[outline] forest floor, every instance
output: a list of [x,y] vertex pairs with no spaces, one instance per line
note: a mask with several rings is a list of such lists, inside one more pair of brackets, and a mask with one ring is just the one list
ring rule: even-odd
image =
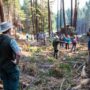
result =
[[79,84],[80,82],[81,71],[83,66],[85,63],[88,57],[88,55],[86,43],[81,43],[83,42],[78,43],[77,47],[77,51],[75,52],[71,52],[69,48],[69,50],[67,50],[61,47],[59,47],[59,58],[57,59],[56,60],[53,56],[53,50],[52,45],[48,42],[47,41],[47,45],[41,45],[41,44],[36,42],[35,40],[34,42],[30,41],[33,42],[29,45],[27,44],[20,43],[21,47],[23,47],[23,51],[22,49],[23,56],[21,60],[20,65],[21,75],[20,80],[22,88],[21,90],[23,90],[23,88],[26,88],[26,90],[70,90],[70,88]]
[[[47,40],[46,45],[41,45],[41,43],[36,41],[30,41],[30,44],[28,43],[24,40],[18,40],[19,44],[22,49],[22,52],[23,56],[21,58],[20,63],[19,67],[20,65],[20,90],[71,90],[71,87],[78,85],[80,82],[81,77],[81,72],[82,68],[86,61],[88,57],[87,47],[86,42],[84,42],[83,40],[79,42],[77,46],[77,51],[75,52],[70,52],[70,50],[71,49],[67,50],[61,47],[59,47],[59,52],[58,57],[59,55],[58,59],[55,59],[53,56],[53,48],[50,42],[48,41]],[[83,44],[82,42],[83,41]]]

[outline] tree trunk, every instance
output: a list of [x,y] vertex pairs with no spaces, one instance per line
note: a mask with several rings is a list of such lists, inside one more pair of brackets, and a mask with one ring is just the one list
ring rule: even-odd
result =
[[0,16],[1,22],[4,22],[4,13],[3,8],[3,4],[2,0],[0,0]]
[[[33,10],[33,16],[32,14],[33,22],[33,30],[34,28],[33,34],[36,35],[36,26],[34,25],[36,25],[35,21],[36,23],[35,18],[35,12]],[[32,7],[35,8],[35,2],[36,1],[32,0]]]
[[[15,0],[14,1],[14,21],[13,21],[16,26],[17,26],[16,17],[15,12],[16,14],[16,12],[15,8],[16,10]],[[14,28],[15,32],[15,39],[16,37],[16,27]]]
[[51,20],[50,9],[50,4],[49,0],[48,1],[48,26],[49,32],[49,36],[50,38],[51,26]]
[[[45,34],[44,27],[44,17],[42,17],[42,29],[44,34]],[[44,46],[46,44],[45,37],[44,38]]]
[[72,27],[72,23],[73,13],[73,0],[71,0],[71,25]]
[[60,0],[60,29],[62,26],[62,1]]
[[38,22],[37,11],[37,0],[35,2],[36,14],[36,38],[38,42]]
[[75,28],[76,31],[77,19],[77,0],[75,0],[75,5],[74,14],[73,25]]
[[8,1],[7,0],[7,4],[8,16],[7,20],[11,19],[10,18],[10,9],[11,3]]
[[45,17],[41,16],[41,29],[44,33],[44,18]]
[[58,28],[59,22],[58,23],[59,16],[59,11],[58,13],[59,9],[58,11],[59,7],[58,4],[58,0],[57,1],[57,33],[58,31],[59,26]]
[[34,33],[34,17],[32,9],[33,8],[33,4],[32,0],[31,1],[31,9],[32,17],[32,21],[33,31]]
[[64,2],[64,0],[62,0],[63,8],[63,15],[64,27],[66,27],[66,23],[65,14]]

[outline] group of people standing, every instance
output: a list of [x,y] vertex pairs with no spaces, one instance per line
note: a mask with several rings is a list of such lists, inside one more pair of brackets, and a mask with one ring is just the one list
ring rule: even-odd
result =
[[[61,48],[62,47],[66,49],[66,50],[69,49],[72,51],[70,52],[74,51],[75,53],[77,44],[78,39],[76,35],[72,36],[63,34],[62,33],[59,37],[56,33],[54,36],[53,43],[54,53],[54,57],[57,58],[58,54],[57,56],[58,52],[58,47],[59,43]],[[71,49],[70,47],[71,45]]]

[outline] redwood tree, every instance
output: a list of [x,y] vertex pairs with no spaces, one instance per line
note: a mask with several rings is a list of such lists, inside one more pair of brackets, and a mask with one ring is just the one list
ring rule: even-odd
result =
[[71,25],[72,27],[72,23],[73,13],[73,0],[71,0]]
[[57,32],[58,30],[59,26],[58,28],[59,23],[58,18],[59,20],[59,9],[58,11],[59,7],[58,4],[58,0],[57,1]]
[[31,9],[32,17],[32,21],[33,31],[34,33],[34,16],[32,8],[33,8],[33,1],[32,0],[30,1],[31,5]]
[[35,2],[36,14],[36,36],[38,42],[38,21],[37,10],[38,6],[37,5],[37,0]]
[[75,0],[75,4],[74,13],[73,24],[73,25],[75,28],[76,30],[77,20],[77,0]]
[[60,29],[62,26],[62,1],[60,0]]
[[63,15],[64,27],[66,26],[66,22],[65,15],[65,9],[64,4],[64,0],[62,0],[63,8]]
[[2,23],[4,20],[4,15],[3,8],[3,4],[2,0],[0,0],[0,18]]
[[51,26],[51,20],[50,9],[50,1],[48,0],[48,26],[49,32],[49,36],[50,38]]

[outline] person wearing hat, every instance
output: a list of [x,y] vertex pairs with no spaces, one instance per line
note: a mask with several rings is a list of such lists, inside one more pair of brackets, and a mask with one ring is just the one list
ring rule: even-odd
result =
[[20,49],[15,39],[12,38],[10,34],[10,31],[13,26],[10,22],[3,22],[1,23],[0,24],[0,34],[1,32],[0,37],[0,77],[3,82],[4,90],[18,90],[19,82],[19,70],[18,65],[21,54],[21,53]]
[[55,34],[52,44],[53,46],[54,52],[53,56],[57,59],[58,59],[58,45],[60,41],[59,42],[59,37]]

